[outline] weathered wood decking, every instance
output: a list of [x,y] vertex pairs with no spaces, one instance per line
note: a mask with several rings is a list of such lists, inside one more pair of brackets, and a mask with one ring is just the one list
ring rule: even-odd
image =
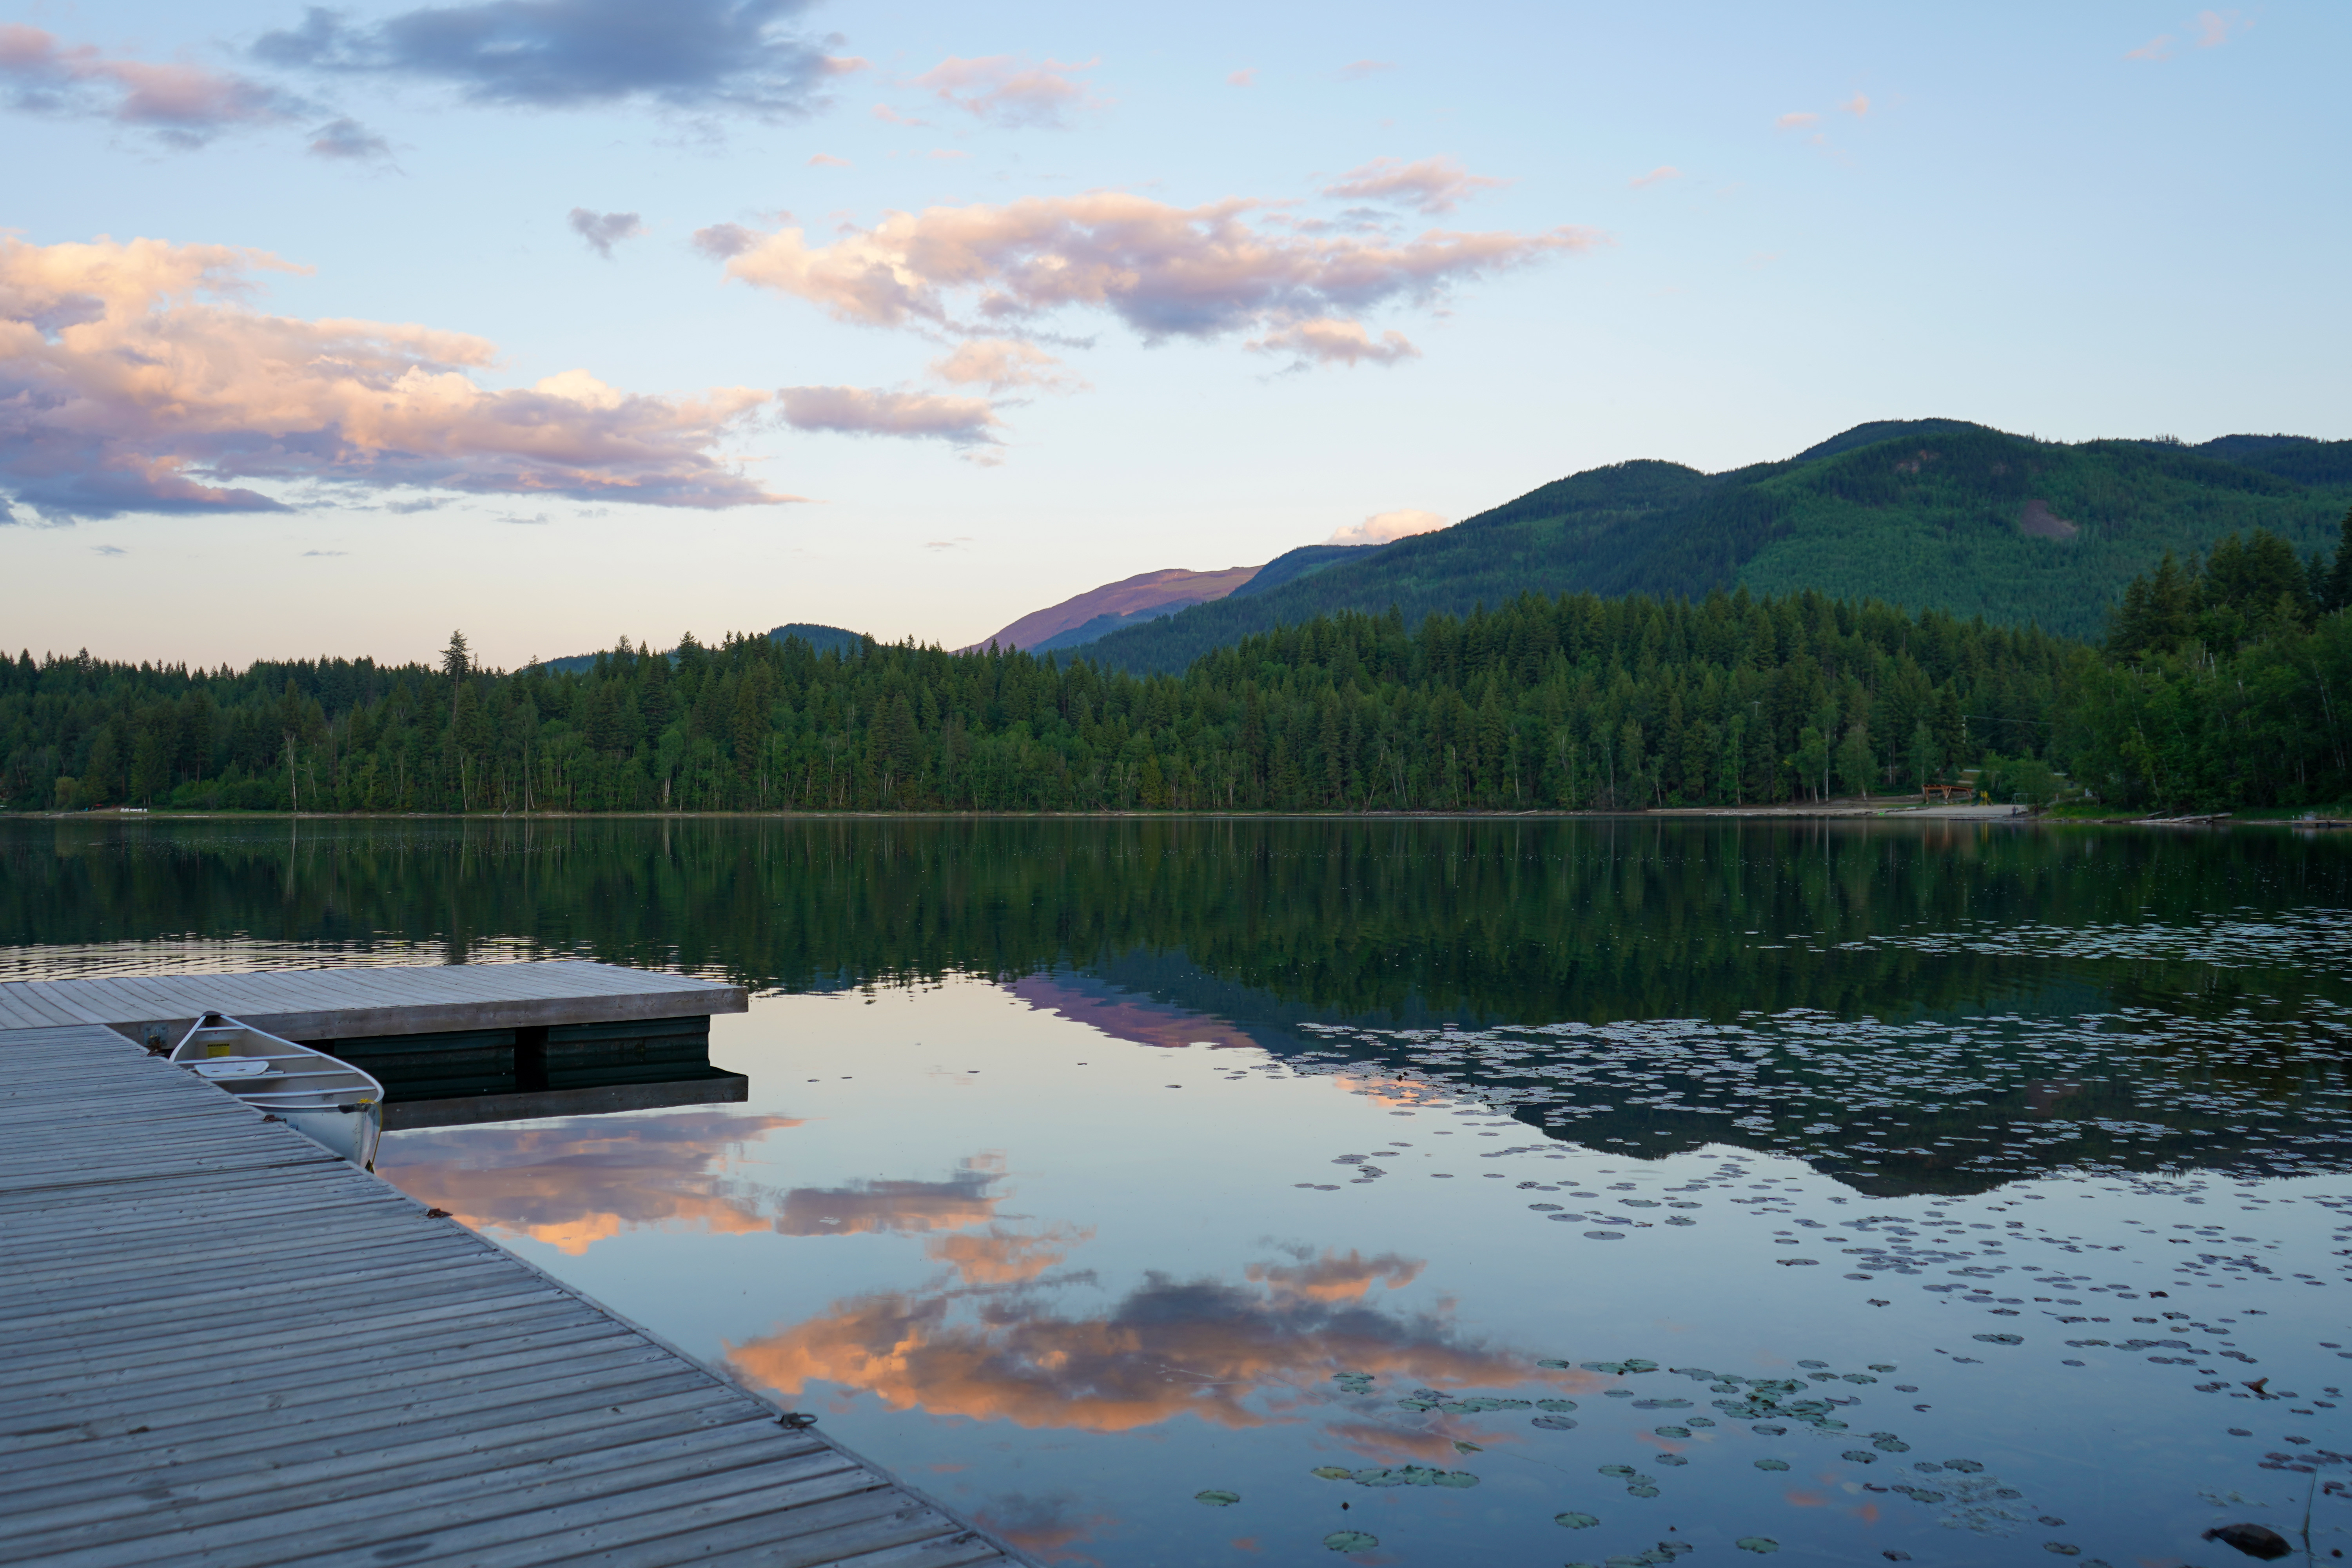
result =
[[506,963],[331,968],[224,974],[200,973],[0,983],[0,1029],[31,1029],[97,1024],[136,1040],[152,1027],[173,1038],[205,1011],[223,1011],[271,1033],[307,1041],[640,1020],[746,1011],[749,998],[740,986],[583,961],[544,961]]
[[0,1033],[0,1564],[129,1565],[458,1564],[479,1568],[563,1563],[940,1568],[1015,1560],[1015,1554],[812,1431],[785,1429],[776,1409],[482,1238],[100,1026]]

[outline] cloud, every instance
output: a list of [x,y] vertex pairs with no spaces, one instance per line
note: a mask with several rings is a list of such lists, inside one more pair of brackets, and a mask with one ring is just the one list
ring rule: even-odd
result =
[[1257,74],[1256,68],[1251,68],[1233,71],[1225,79],[1228,85],[1243,88],[1255,87]]
[[1602,243],[1595,231],[1564,226],[1532,235],[1433,229],[1403,241],[1375,235],[1315,236],[1273,231],[1250,221],[1266,204],[1235,197],[1187,209],[1124,192],[1098,193],[889,214],[870,228],[845,226],[831,245],[813,246],[796,226],[761,236],[730,224],[695,236],[705,254],[728,257],[728,276],[809,301],[840,321],[883,327],[957,327],[951,305],[965,302],[983,321],[1012,322],[1069,309],[1108,310],[1150,341],[1277,328],[1400,300],[1430,301],[1457,283]]
[[92,45],[65,46],[52,34],[22,25],[0,25],[0,84],[7,89],[9,107],[36,112],[98,117],[152,132],[174,145],[201,146],[226,128],[282,121],[310,109],[303,100],[251,79],[188,63],[155,64],[106,56]]
[[603,258],[610,260],[614,244],[647,232],[637,213],[618,213],[600,214],[583,207],[574,207],[567,214],[568,226]]
[[260,273],[301,271],[261,251],[146,239],[37,246],[0,236],[0,488],[52,519],[149,512],[282,510],[280,503],[234,480],[268,479],[600,499],[708,509],[780,500],[715,456],[714,448],[766,395],[728,387],[677,400],[623,393],[576,369],[516,390],[485,391],[472,376],[495,363],[495,346],[478,337],[416,325],[337,319],[312,321],[261,313],[240,301]]
[[481,4],[421,7],[355,26],[341,12],[312,6],[299,27],[265,34],[252,47],[255,57],[272,65],[337,73],[382,74],[446,83],[474,103],[568,109],[639,100],[690,110],[730,110],[770,118],[802,112],[816,103],[821,83],[864,62],[834,59],[781,29],[784,21],[806,7],[807,0],[673,0],[655,8],[629,0],[489,0]]
[[312,131],[307,149],[313,155],[353,160],[389,159],[391,155],[388,142],[359,122],[349,118],[339,118]]
[[802,386],[781,388],[777,395],[785,424],[803,431],[940,439],[958,445],[997,445],[992,429],[1002,425],[984,398],[928,394],[884,392],[848,386]]
[[1426,1262],[1385,1252],[1367,1260],[1352,1248],[1343,1258],[1328,1248],[1318,1258],[1306,1248],[1295,1249],[1296,1264],[1252,1264],[1244,1270],[1247,1279],[1268,1286],[1276,1297],[1328,1302],[1361,1301],[1375,1282],[1393,1290],[1411,1284],[1424,1269]]
[[1087,384],[1057,372],[1065,362],[1030,343],[1015,340],[978,339],[962,342],[952,353],[929,364],[931,374],[942,380],[957,384],[984,384],[993,391],[1024,386],[1057,391],[1074,390]]
[[836,1189],[794,1189],[787,1193],[772,1227],[780,1234],[803,1237],[887,1233],[900,1234],[958,1230],[992,1222],[1003,1195],[991,1195],[988,1189],[1002,1174],[982,1162],[967,1161],[953,1177],[942,1182],[888,1180],[858,1183]]
[[807,165],[813,167],[851,167],[851,160],[829,154],[818,153],[811,156],[807,161]]
[[1837,106],[1843,110],[1858,118],[1864,117],[1870,112],[1872,105],[1868,97],[1858,89],[1853,98]]
[[[1355,1416],[1353,1405],[1301,1395],[1341,1371],[1366,1372],[1405,1386],[1496,1388],[1540,1382],[1576,1392],[1595,1383],[1593,1374],[1538,1371],[1532,1357],[1465,1341],[1441,1314],[1390,1314],[1346,1294],[1319,1295],[1270,1277],[1249,1287],[1153,1274],[1099,1317],[1065,1317],[1021,1295],[994,1298],[976,1318],[952,1317],[953,1295],[880,1292],[835,1302],[819,1317],[725,1349],[726,1362],[745,1379],[796,1397],[814,1381],[874,1394],[885,1407],[1006,1421],[1029,1429],[1129,1432],[1185,1415],[1228,1429]],[[1387,1271],[1367,1279],[1411,1278],[1418,1263],[1386,1257],[1359,1263]]]
[[999,1288],[1031,1282],[1063,1262],[1076,1247],[1092,1238],[1094,1230],[1060,1225],[1037,1237],[1011,1234],[994,1226],[981,1234],[955,1234],[938,1237],[925,1244],[925,1257],[952,1268],[966,1287]]
[[385,1142],[378,1170],[414,1198],[450,1209],[459,1221],[477,1230],[537,1240],[577,1257],[594,1243],[631,1229],[662,1226],[732,1235],[773,1229],[773,1191],[722,1182],[720,1174],[730,1153],[773,1131],[800,1126],[797,1119],[698,1110],[628,1121],[564,1120],[511,1128],[407,1132]]
[[1245,347],[1257,352],[1292,353],[1301,362],[1353,366],[1362,363],[1391,365],[1421,353],[1402,333],[1388,330],[1376,343],[1363,323],[1347,320],[1318,318],[1291,323],[1246,342]]
[[1779,116],[1775,122],[1776,127],[1781,129],[1798,129],[1815,125],[1822,119],[1819,113],[1811,111],[1794,111]]
[[1076,74],[1094,68],[1098,59],[1072,64],[1050,60],[1033,65],[1009,55],[967,58],[950,58],[914,80],[914,85],[930,89],[940,100],[993,125],[1005,128],[1063,128],[1065,111],[1103,107],[1103,101],[1087,97],[1087,84],[1076,79]]
[[1355,81],[1395,68],[1392,63],[1370,58],[1360,58],[1340,68],[1336,78],[1342,81]]
[[337,550],[312,550],[302,552],[302,558],[341,557],[347,555],[347,552]]
[[2151,62],[2169,58],[2176,38],[2170,34],[2158,36],[2139,47],[2126,51],[2124,58],[2127,59]]
[[1457,160],[1440,156],[1408,163],[1393,159],[1377,159],[1342,175],[1339,182],[1322,188],[1323,195],[1345,199],[1398,201],[1429,216],[1451,213],[1462,202],[1481,190],[1502,188],[1512,183],[1508,180],[1471,174]]
[[1356,524],[1343,526],[1334,531],[1326,543],[1346,545],[1383,544],[1398,539],[1441,530],[1451,525],[1444,516],[1424,510],[1407,509],[1377,513]]
[[886,122],[908,127],[927,128],[930,122],[905,115],[886,104],[876,103],[871,110],[873,117]]
[[1685,177],[1683,172],[1672,165],[1661,165],[1643,174],[1633,178],[1629,183],[1632,188],[1640,188]]
[[130,552],[125,548],[110,544],[98,544],[90,547],[92,552],[106,556],[121,556]]
[[2252,22],[2242,21],[2237,11],[2222,12],[2208,9],[2200,12],[2190,25],[2197,29],[2197,47],[2200,48],[2215,48],[2226,43],[2233,33],[2242,32],[2252,26]]

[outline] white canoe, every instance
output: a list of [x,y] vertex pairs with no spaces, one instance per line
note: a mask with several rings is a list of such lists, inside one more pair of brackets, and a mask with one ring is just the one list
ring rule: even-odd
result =
[[220,1014],[205,1014],[169,1053],[169,1058],[248,1104],[277,1116],[326,1149],[372,1171],[382,1128],[383,1084],[364,1071],[322,1052],[273,1036]]

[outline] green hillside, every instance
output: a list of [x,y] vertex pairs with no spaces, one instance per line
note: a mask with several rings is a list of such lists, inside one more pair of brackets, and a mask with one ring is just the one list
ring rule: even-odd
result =
[[2202,554],[2227,534],[2267,527],[2305,554],[2334,549],[2336,525],[2352,503],[2352,444],[2288,437],[2226,437],[2195,448],[2169,441],[2041,442],[1954,420],[1864,424],[1788,460],[1710,475],[1670,462],[1635,460],[1561,479],[1440,532],[1406,539],[1286,584],[1202,605],[1101,637],[1086,655],[1113,668],[1179,670],[1203,653],[1267,629],[1346,608],[1377,613],[1394,604],[1411,619],[1502,604],[1521,591],[1692,597],[1737,585],[1773,595],[1807,590],[2096,638],[2128,580],[2152,568],[2166,552]]

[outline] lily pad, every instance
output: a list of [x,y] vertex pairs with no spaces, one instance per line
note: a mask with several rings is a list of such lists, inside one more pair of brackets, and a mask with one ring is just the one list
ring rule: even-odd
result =
[[1982,1463],[1972,1459],[1959,1458],[1944,1461],[1945,1468],[1952,1470],[1973,1474],[1981,1472],[1985,1468]]
[[1843,1452],[1840,1457],[1847,1461],[1864,1464],[1871,1464],[1876,1462],[1877,1455],[1869,1450],[1856,1449]]
[[1757,1459],[1754,1463],[1757,1469],[1768,1471],[1787,1471],[1791,1468],[1787,1460],[1768,1458]]
[[1660,1495],[1658,1488],[1654,1485],[1643,1483],[1630,1485],[1626,1489],[1628,1495],[1642,1498],[1652,1498]]
[[1687,1439],[1691,1435],[1689,1429],[1682,1426],[1663,1426],[1654,1429],[1656,1436],[1672,1439]]
[[2011,1333],[1979,1333],[1970,1336],[1976,1341],[1991,1344],[2011,1345],[2021,1344],[2023,1340],[2022,1336]]
[[1536,1427],[1552,1430],[1567,1430],[1575,1428],[1579,1423],[1573,1417],[1557,1415],[1548,1415],[1532,1418],[1531,1425]]
[[1309,1473],[1316,1478],[1329,1480],[1349,1479],[1352,1476],[1353,1471],[1344,1467],[1327,1466],[1315,1468]]
[[1756,1536],[1741,1537],[1734,1542],[1737,1548],[1762,1554],[1776,1552],[1780,1550],[1779,1542],[1769,1538]]
[[1327,1535],[1322,1543],[1332,1552],[1350,1553],[1375,1550],[1379,1544],[1378,1538],[1369,1533],[1354,1531],[1341,1531]]
[[1535,1407],[1550,1413],[1562,1413],[1572,1412],[1578,1408],[1577,1401],[1554,1398],[1535,1401]]
[[1621,1464],[1605,1464],[1598,1467],[1598,1473],[1613,1478],[1630,1478],[1637,1473],[1634,1468]]
[[1594,1527],[1601,1523],[1597,1516],[1577,1511],[1566,1511],[1554,1516],[1554,1523],[1569,1529],[1578,1530]]
[[1545,1359],[1538,1361],[1537,1365],[1540,1368],[1548,1370],[1569,1370],[1572,1363],[1567,1361],[1553,1359]]
[[1241,1500],[1239,1494],[1227,1490],[1211,1489],[1196,1493],[1194,1500],[1210,1506],[1225,1507],[1238,1503]]

